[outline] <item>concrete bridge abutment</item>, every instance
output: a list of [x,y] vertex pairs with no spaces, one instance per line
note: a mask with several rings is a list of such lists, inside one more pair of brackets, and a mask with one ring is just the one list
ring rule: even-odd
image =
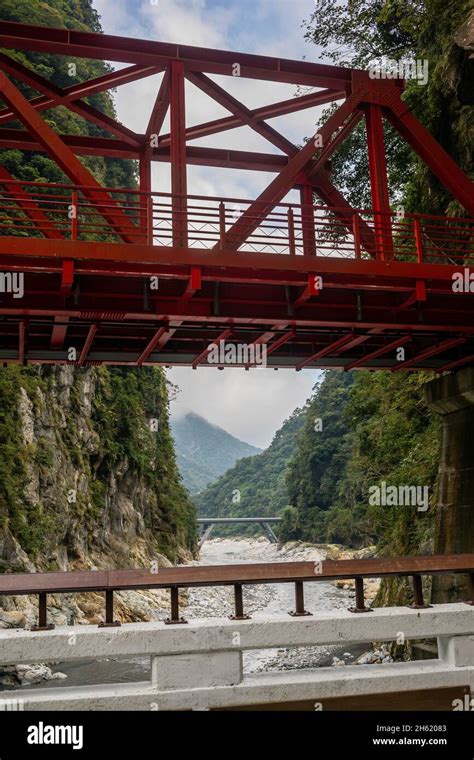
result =
[[[434,554],[457,554],[474,552],[474,368],[469,367],[452,374],[447,374],[425,384],[425,399],[429,407],[442,417],[442,445],[438,479]],[[433,577],[432,600],[435,604],[446,601],[458,601],[468,598],[468,579],[462,575],[438,576]]]

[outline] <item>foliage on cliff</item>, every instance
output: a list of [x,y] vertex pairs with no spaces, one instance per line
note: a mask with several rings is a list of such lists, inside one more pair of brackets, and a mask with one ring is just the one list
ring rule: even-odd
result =
[[[183,550],[194,548],[195,535],[194,509],[181,483],[168,424],[167,382],[163,370],[40,368],[7,367],[0,371],[0,568],[20,569],[32,561],[36,566],[67,569],[68,563],[100,561],[127,566],[146,561],[158,551],[175,561]],[[99,18],[90,0],[3,0],[0,9],[0,20],[101,32]],[[46,52],[9,51],[5,53],[62,88],[107,73],[109,66],[99,61],[51,56]],[[57,182],[68,180],[46,153],[0,150],[0,163],[16,178],[32,181]],[[132,187],[136,182],[136,162],[110,158],[88,157],[80,158],[102,185]],[[63,107],[42,111],[42,117],[59,132],[110,136],[103,130]],[[109,93],[96,93],[85,100],[108,116],[115,116],[113,101]],[[39,94],[19,81],[13,80],[29,99]],[[149,419],[158,419],[157,430],[150,429]],[[89,402],[87,388],[93,389],[88,412],[84,405]],[[68,500],[69,490],[76,492],[73,502]],[[20,127],[19,123],[11,122],[6,127]],[[71,62],[77,67],[71,76]],[[25,423],[30,431],[25,438]]]

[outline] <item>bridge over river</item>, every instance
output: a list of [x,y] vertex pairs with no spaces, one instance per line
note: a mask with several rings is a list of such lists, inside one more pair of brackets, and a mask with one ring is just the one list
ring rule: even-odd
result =
[[197,523],[200,528],[200,532],[199,549],[210,536],[213,530],[216,525],[227,526],[238,526],[245,527],[253,525],[260,525],[271,543],[278,543],[278,539],[271,527],[271,524],[282,522],[282,518],[276,517],[250,517],[240,518],[236,517],[228,518],[214,517],[197,518]]

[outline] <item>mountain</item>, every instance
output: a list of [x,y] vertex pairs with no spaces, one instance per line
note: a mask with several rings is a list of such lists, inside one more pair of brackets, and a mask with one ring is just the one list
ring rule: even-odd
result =
[[171,419],[170,423],[172,432],[175,442],[177,461],[185,487],[192,493],[197,493],[203,489],[235,464],[239,459],[259,454],[262,450],[240,440],[197,414],[191,412]]
[[293,454],[296,437],[305,420],[304,410],[296,409],[290,417],[275,434],[270,446],[258,455],[242,459],[195,498],[199,515],[204,516],[237,516],[276,515],[288,505],[288,498],[285,479],[287,466]]

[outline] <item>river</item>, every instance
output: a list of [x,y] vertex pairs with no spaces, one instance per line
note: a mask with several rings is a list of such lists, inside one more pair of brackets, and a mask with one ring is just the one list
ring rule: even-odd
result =
[[[54,688],[58,686],[141,681],[150,679],[150,657],[136,657],[130,658],[56,663],[52,670],[67,674],[67,680],[44,681],[28,688]],[[347,645],[343,646],[320,646],[301,649],[255,650],[244,653],[244,672],[327,666],[335,662],[339,665],[352,663],[368,646]],[[317,549],[287,552],[263,539],[233,540],[216,539],[205,542],[198,565],[290,561],[305,559],[317,560],[322,558]],[[244,587],[244,610],[257,620],[260,616],[288,611],[294,608],[294,584],[264,584],[256,586]],[[181,609],[187,618],[201,618],[224,617],[233,612],[233,587],[206,587],[189,589],[187,605]],[[339,589],[329,582],[305,583],[305,607],[313,612],[353,606],[353,592],[347,589]],[[168,615],[168,611],[158,610],[156,617],[161,620]]]

